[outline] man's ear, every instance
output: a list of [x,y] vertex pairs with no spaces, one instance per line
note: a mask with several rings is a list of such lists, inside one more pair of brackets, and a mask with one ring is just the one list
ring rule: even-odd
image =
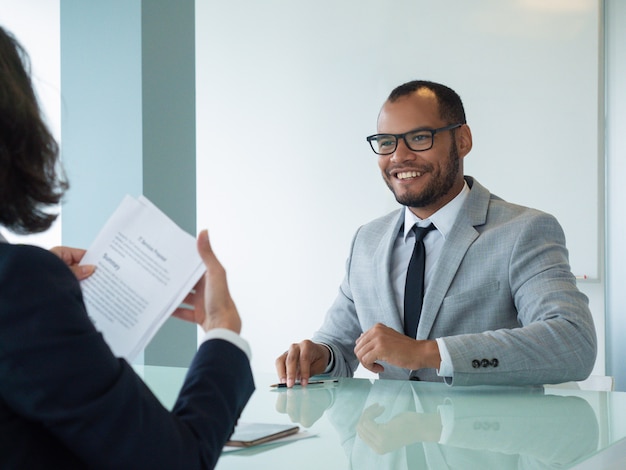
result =
[[469,127],[466,123],[458,129],[456,135],[456,142],[458,154],[462,158],[466,156],[470,152],[472,148],[472,135]]

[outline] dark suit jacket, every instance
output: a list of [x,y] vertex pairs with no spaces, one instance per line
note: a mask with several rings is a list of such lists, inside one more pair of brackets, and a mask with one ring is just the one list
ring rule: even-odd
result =
[[217,339],[205,342],[195,356],[173,411],[166,410],[126,362],[115,357],[87,316],[79,284],[69,269],[53,254],[40,248],[0,243],[0,468],[149,468],[186,469],[214,467],[223,446],[254,389],[249,362],[244,352],[229,342]]

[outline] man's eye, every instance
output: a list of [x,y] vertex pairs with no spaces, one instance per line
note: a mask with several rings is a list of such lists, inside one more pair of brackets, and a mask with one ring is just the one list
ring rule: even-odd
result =
[[390,148],[395,146],[395,139],[391,138],[380,138],[382,139],[378,139],[378,144],[379,148]]
[[427,133],[421,132],[419,133],[412,134],[408,136],[406,137],[408,137],[410,141],[418,143],[430,139],[431,137],[430,133]]

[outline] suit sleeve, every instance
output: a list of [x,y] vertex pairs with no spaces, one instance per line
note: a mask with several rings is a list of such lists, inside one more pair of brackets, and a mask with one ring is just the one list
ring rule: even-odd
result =
[[[531,220],[519,224],[515,229],[518,234],[507,259],[499,258],[495,262],[508,264],[509,277],[506,281],[516,311],[519,327],[497,329],[483,332],[443,337],[453,362],[454,370],[452,385],[498,384],[514,384],[518,385],[556,383],[584,379],[591,373],[597,353],[595,329],[586,296],[579,291],[569,266],[563,231],[554,217],[538,212]],[[480,311],[467,311],[467,316],[492,315],[498,312]],[[491,364],[487,367],[478,364],[485,359],[491,362],[493,357],[499,360],[496,367]]]
[[49,252],[31,247],[14,247],[0,262],[0,394],[13,410],[25,419],[40,423],[92,468],[212,468],[254,388],[249,362],[244,352],[227,341],[211,339],[201,346],[192,363],[173,411],[166,410],[125,361],[114,356],[87,316],[78,282],[64,264]]

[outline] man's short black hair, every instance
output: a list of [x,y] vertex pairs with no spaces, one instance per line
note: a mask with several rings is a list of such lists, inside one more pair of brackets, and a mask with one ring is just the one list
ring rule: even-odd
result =
[[440,117],[449,124],[466,123],[466,117],[462,101],[459,95],[452,89],[444,85],[430,81],[420,80],[415,80],[403,84],[395,88],[388,97],[388,101],[392,103],[402,97],[407,96],[422,88],[432,91],[438,100]]

